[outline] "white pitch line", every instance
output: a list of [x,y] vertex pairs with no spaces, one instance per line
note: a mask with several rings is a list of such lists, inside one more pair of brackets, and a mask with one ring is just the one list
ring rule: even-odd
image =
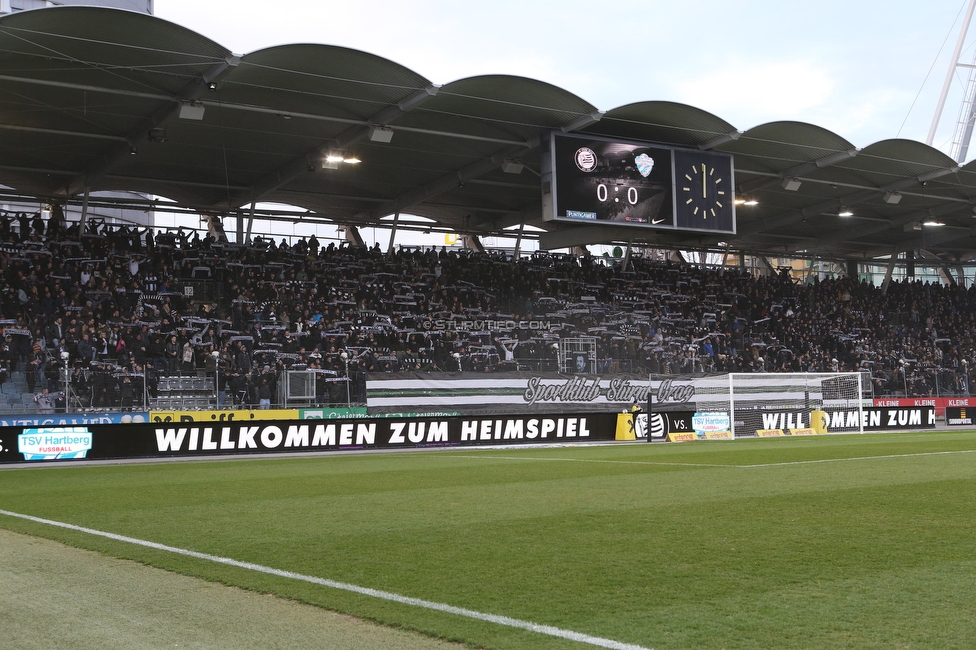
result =
[[954,450],[956,451],[924,452],[908,454],[899,454],[807,460],[745,465],[645,461],[624,461],[593,459],[569,458],[527,457],[510,457],[486,455],[482,456],[468,455],[448,455],[443,458],[466,458],[483,460],[498,459],[524,461],[528,460],[594,463],[625,464],[636,465],[698,467],[715,468],[746,469],[840,462],[851,461],[892,459],[917,457],[976,453],[976,450]]
[[498,459],[523,461],[528,460],[594,463],[617,464],[663,466],[702,467],[716,468],[737,467],[733,465],[698,463],[666,462],[662,461],[628,461],[572,458],[522,457],[515,457],[493,456],[488,455],[482,456],[452,454],[443,456],[443,458],[464,458],[484,460]]
[[85,533],[127,543],[272,575],[306,582],[404,604],[447,613],[569,640],[612,650],[652,650],[643,646],[629,644],[551,626],[543,625],[504,616],[489,614],[441,603],[409,597],[394,593],[273,568],[257,564],[166,545],[140,539],[0,509],[0,514],[43,524]]
[[931,456],[944,455],[967,454],[976,452],[976,450],[954,450],[956,451],[923,452],[908,454],[898,454],[871,456],[855,457],[849,457],[829,459],[820,459],[800,461],[791,461],[776,463],[772,463],[745,465],[736,465],[730,467],[747,468],[760,468],[782,466],[852,461],[871,460],[879,460]]

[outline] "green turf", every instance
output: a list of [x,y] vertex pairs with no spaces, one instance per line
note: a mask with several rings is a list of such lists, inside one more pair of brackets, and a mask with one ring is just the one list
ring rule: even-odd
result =
[[174,648],[193,650],[301,650],[308,649],[349,650],[465,650],[463,645],[440,642],[423,635],[385,627],[308,605],[221,585],[41,539],[0,529],[0,608],[3,649],[16,650],[125,650],[155,648]]
[[[971,648],[976,626],[976,432],[941,432],[704,443],[445,452],[10,470],[0,472],[0,508],[204,552],[554,626],[652,648]],[[231,584],[269,592],[445,638],[491,648],[564,648],[568,641],[182,557],[0,516],[1,526]]]

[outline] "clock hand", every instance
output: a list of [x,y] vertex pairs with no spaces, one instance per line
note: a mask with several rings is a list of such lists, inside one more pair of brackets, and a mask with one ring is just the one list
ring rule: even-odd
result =
[[706,167],[705,163],[702,163],[702,187],[703,193],[702,191],[703,199],[707,198],[706,177]]

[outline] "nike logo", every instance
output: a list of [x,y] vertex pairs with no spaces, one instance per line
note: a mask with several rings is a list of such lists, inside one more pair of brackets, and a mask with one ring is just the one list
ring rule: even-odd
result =
[[666,220],[662,218],[663,219],[652,219],[651,223],[652,225],[656,225],[664,222]]

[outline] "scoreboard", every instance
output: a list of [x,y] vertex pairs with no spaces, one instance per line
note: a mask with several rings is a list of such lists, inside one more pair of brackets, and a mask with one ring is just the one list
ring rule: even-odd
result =
[[548,156],[543,157],[543,213],[545,219],[566,222],[603,223],[663,229],[735,233],[734,170],[732,156],[725,154],[681,149],[648,143],[617,141],[587,136],[570,135],[556,132],[550,135]]

